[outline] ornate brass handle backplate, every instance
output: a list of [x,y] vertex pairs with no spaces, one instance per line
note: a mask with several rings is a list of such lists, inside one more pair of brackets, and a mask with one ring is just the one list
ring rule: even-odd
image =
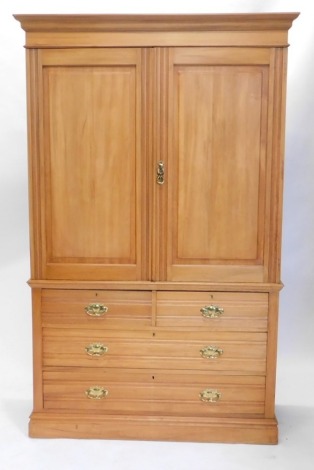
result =
[[95,357],[101,356],[108,352],[108,347],[100,343],[94,343],[85,347],[85,350],[88,355],[93,356],[97,356]]
[[206,305],[200,309],[200,311],[204,317],[209,318],[217,318],[221,316],[224,312],[224,310],[223,308],[216,305]]
[[100,386],[93,386],[89,388],[88,388],[85,393],[88,398],[98,400],[105,398],[108,395],[109,391]]
[[199,396],[200,400],[206,402],[213,403],[217,402],[221,398],[221,394],[219,391],[212,389],[206,389],[200,393]]
[[201,354],[203,358],[212,359],[216,359],[220,357],[223,353],[223,351],[222,349],[215,346],[212,346],[210,345],[205,347],[200,350],[200,354]]
[[85,312],[89,315],[95,317],[103,316],[107,311],[108,313],[108,307],[101,303],[90,303],[89,305],[85,307]]

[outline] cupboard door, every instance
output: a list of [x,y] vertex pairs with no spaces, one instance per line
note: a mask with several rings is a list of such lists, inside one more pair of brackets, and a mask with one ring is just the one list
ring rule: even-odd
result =
[[167,281],[263,281],[266,261],[265,236],[267,225],[265,221],[266,191],[266,156],[267,110],[269,90],[269,73],[270,53],[267,49],[223,48],[176,48],[170,56],[169,103],[169,139],[168,172],[169,176],[167,220]]
[[137,280],[146,276],[142,264],[146,247],[145,231],[146,211],[146,190],[144,185],[145,163],[142,147],[142,108],[141,91],[143,80],[141,64],[141,53],[140,49],[104,49],[42,50],[39,57],[41,68],[40,81],[42,88],[42,142],[41,157],[45,172],[41,182],[44,201],[42,208],[42,276],[49,279],[84,279]]

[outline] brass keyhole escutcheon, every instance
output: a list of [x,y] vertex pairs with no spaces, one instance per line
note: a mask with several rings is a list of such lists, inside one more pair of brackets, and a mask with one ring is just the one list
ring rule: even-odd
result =
[[157,179],[156,177],[157,184],[162,185],[164,184],[164,180],[165,172],[164,163],[161,161],[159,161],[157,165]]

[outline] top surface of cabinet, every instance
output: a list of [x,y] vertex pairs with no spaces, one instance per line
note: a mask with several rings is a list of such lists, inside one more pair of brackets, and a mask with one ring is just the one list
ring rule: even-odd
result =
[[265,13],[261,14],[248,14],[174,15],[40,15],[25,14],[15,15],[16,19],[21,22],[22,28],[27,32],[26,47],[100,47],[112,44],[116,46],[185,46],[227,45],[236,46],[244,45],[257,46],[287,46],[287,32],[298,13]]
[[300,14],[292,12],[290,13],[262,13],[252,14],[248,13],[242,14],[178,14],[166,15],[132,14],[128,15],[102,14],[78,14],[74,15],[62,14],[51,15],[39,14],[18,14],[14,17],[21,22],[22,26],[25,31],[54,30],[98,30],[102,31],[107,30],[121,30],[125,31],[136,30],[144,30],[149,31],[153,29],[158,30],[190,29],[201,30],[226,30],[235,29],[239,30],[260,29],[290,29],[293,20]]

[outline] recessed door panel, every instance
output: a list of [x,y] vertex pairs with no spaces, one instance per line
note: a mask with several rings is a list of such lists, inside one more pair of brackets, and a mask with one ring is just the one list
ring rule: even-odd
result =
[[47,191],[45,210],[45,244],[47,277],[55,278],[114,279],[120,280],[137,279],[141,278],[141,248],[146,244],[141,238],[141,225],[145,208],[145,200],[140,183],[144,165],[141,150],[141,133],[140,128],[141,106],[139,90],[141,86],[140,56],[137,50],[119,50],[115,56],[110,49],[87,54],[81,51],[50,53],[45,50],[43,73],[44,125],[43,129],[46,144],[44,149],[45,163],[45,183]]
[[[267,117],[268,71],[266,64],[248,65],[236,64],[216,65],[217,54],[210,60],[211,51],[202,49],[198,59],[197,50],[175,55],[172,71],[171,93],[173,100],[169,114],[173,117],[173,126],[170,134],[168,228],[168,280],[227,280],[258,281],[263,280],[265,188],[265,172]],[[228,63],[228,55],[224,52],[224,60]]]

